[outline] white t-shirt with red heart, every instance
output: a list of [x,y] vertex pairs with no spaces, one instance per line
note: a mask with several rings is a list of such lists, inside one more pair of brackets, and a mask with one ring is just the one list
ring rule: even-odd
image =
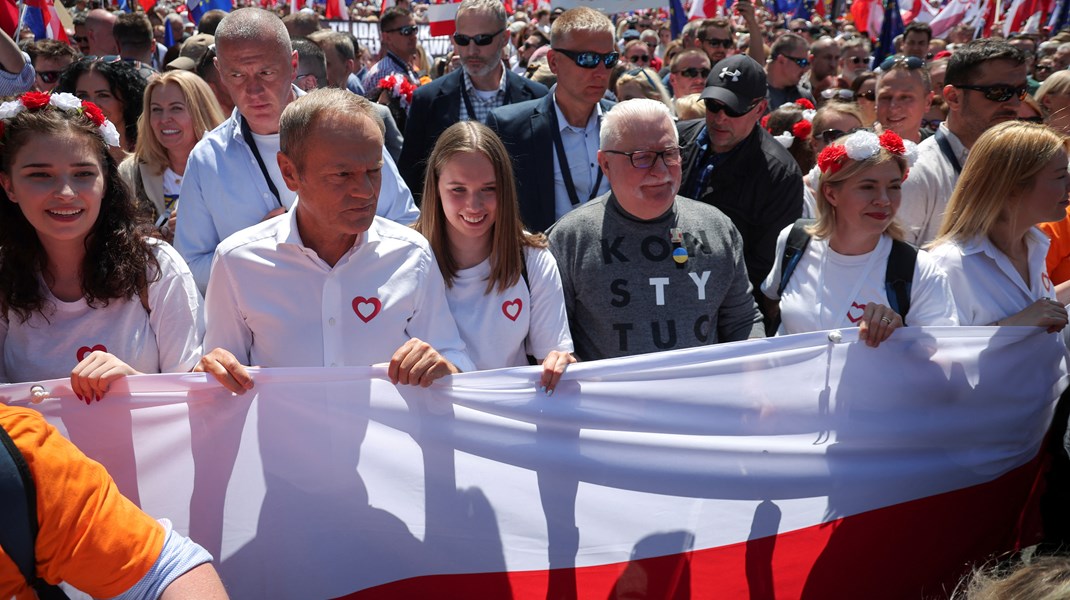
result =
[[496,287],[490,294],[485,293],[491,266],[489,258],[476,266],[458,271],[451,287],[447,287],[446,298],[461,335],[476,366],[479,370],[528,365],[527,354],[541,360],[551,351],[573,352],[573,347],[564,302],[561,281],[556,262],[548,250],[528,247],[525,251],[528,281],[520,280],[502,293]]
[[90,307],[83,298],[73,302],[61,302],[46,291],[47,299],[54,308],[44,315],[36,313],[23,323],[15,313],[0,316],[0,352],[4,356],[0,382],[32,382],[69,377],[73,368],[92,350],[107,351],[141,373],[187,372],[196,364],[202,353],[201,341],[204,331],[201,315],[201,297],[189,269],[178,253],[166,243],[150,238],[149,244],[160,265],[160,279],[149,284],[147,297],[151,314],[147,312],[139,296],[123,300],[111,300],[107,306]]
[[[890,305],[885,285],[887,263],[892,244],[889,236],[883,235],[873,251],[860,255],[842,255],[829,248],[827,240],[811,239],[779,300],[782,321],[777,334],[783,335],[858,326],[868,302]],[[910,326],[958,325],[957,314],[946,275],[927,252],[919,250],[911,290],[911,306],[905,321]],[[762,285],[762,291],[767,297],[776,300],[781,277],[784,250],[791,225],[782,231],[778,238],[774,266]]]

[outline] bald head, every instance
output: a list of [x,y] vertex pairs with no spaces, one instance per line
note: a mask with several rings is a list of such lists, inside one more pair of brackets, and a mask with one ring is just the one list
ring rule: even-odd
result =
[[86,15],[86,26],[89,48],[89,54],[98,56],[113,55],[118,54],[118,48],[112,30],[117,19],[116,15],[102,9],[93,9]]
[[289,35],[281,19],[273,13],[259,8],[242,8],[228,14],[220,23],[215,34],[217,52],[220,57],[225,56],[226,48],[238,44],[253,44],[262,45],[266,52],[276,52],[290,56],[293,52]]

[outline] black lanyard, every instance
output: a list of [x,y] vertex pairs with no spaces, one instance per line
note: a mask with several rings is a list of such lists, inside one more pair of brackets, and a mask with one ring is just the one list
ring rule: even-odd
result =
[[240,117],[241,129],[243,137],[253,154],[270,190],[275,197],[281,208],[286,209],[285,205],[282,202],[279,192],[270,175],[262,158],[250,128],[244,117]]
[[961,174],[962,168],[950,145],[949,141],[943,131],[938,128],[934,135],[934,136],[941,151],[951,164],[957,174]]
[[[552,124],[552,135],[559,164],[565,186],[571,203],[574,207],[579,205],[580,203],[571,175],[568,160],[564,148],[560,132],[559,122],[556,115],[556,105],[550,112]],[[587,200],[589,201],[596,197],[602,180],[603,174],[600,167],[598,173]]]
[[387,57],[398,66],[403,69],[406,77],[412,83],[417,83],[419,80],[412,68],[393,53],[388,51]]

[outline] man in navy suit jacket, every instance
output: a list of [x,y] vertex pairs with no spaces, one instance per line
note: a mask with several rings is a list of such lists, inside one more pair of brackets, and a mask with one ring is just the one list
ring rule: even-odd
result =
[[544,97],[548,91],[545,86],[521,77],[504,68],[502,50],[508,41],[507,16],[500,0],[464,0],[458,10],[455,22],[454,46],[463,67],[420,88],[414,94],[406,125],[405,141],[399,163],[403,176],[418,203],[422,192],[426,162],[439,135],[451,125],[461,120],[477,120],[485,123],[490,110],[501,106]]
[[493,110],[486,124],[499,134],[513,159],[522,220],[529,231],[543,231],[571,209],[608,191],[609,185],[597,163],[601,117],[614,104],[603,99],[611,72],[619,57],[614,40],[613,24],[601,13],[586,6],[565,11],[554,23],[551,32],[551,49],[547,55],[549,67],[557,76],[557,83],[546,97]]

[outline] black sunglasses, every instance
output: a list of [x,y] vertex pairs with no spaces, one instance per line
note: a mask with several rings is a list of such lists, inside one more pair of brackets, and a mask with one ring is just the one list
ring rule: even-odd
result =
[[864,63],[868,63],[870,59],[868,57],[856,56],[852,56],[848,58],[850,63],[855,65]]
[[761,101],[761,98],[751,104],[748,108],[741,112],[737,112],[726,105],[715,100],[707,98],[704,101],[707,113],[715,114],[723,110],[726,115],[731,118],[739,118],[753,111]]
[[398,33],[403,36],[410,36],[416,33],[418,29],[416,25],[408,25],[389,30],[385,30],[381,33]]
[[36,71],[36,74],[40,77],[43,82],[50,84],[55,83],[60,75],[64,71]]
[[629,152],[610,150],[603,150],[604,153],[611,154],[623,155],[628,157],[633,167],[639,169],[648,169],[654,167],[659,156],[667,167],[676,166],[681,165],[681,152],[679,147],[675,147],[660,151],[653,151],[645,150]]
[[704,68],[689,68],[687,69],[683,69],[675,72],[675,74],[681,75],[688,78],[693,78],[700,77],[704,79],[708,77],[712,69]]
[[608,69],[614,68],[620,56],[619,52],[600,53],[588,51],[577,51],[555,48],[553,48],[554,51],[562,54],[569,58],[581,68],[594,69],[600,64],[604,65]]
[[781,54],[781,56],[795,63],[801,68],[807,68],[810,64],[809,58],[795,58],[787,55]]
[[862,130],[862,128],[855,128],[847,131],[836,129],[828,129],[819,133],[816,137],[822,140],[826,145],[831,144],[836,140],[842,137],[856,132]]
[[1052,71],[1054,67],[1050,65],[1038,65],[1034,68],[1036,72],[1046,71]]
[[888,57],[881,63],[879,68],[882,72],[887,71],[898,65],[904,65],[909,70],[915,70],[925,66],[924,61],[918,57],[901,55],[893,55]]
[[716,38],[712,39],[706,39],[702,40],[702,41],[711,45],[712,46],[720,46],[726,49],[732,48],[734,44],[733,39],[719,39]]
[[650,62],[650,55],[635,55],[630,57],[629,56],[629,61],[633,63],[637,63],[641,61],[644,62]]
[[875,101],[876,95],[875,90],[868,90],[870,91],[862,92],[858,93],[856,97],[858,98],[865,99],[869,101]]
[[503,28],[491,34],[479,34],[471,36],[458,33],[454,33],[452,37],[454,43],[460,46],[468,46],[469,42],[473,42],[478,46],[485,46],[490,45],[495,37],[506,30]]
[[957,88],[982,92],[985,98],[991,101],[1001,103],[1006,102],[1017,96],[1018,100],[1023,100],[1027,93],[1028,89],[1026,85],[1018,86],[1013,86],[1005,84],[999,84],[987,86],[965,85],[961,85],[951,84]]

